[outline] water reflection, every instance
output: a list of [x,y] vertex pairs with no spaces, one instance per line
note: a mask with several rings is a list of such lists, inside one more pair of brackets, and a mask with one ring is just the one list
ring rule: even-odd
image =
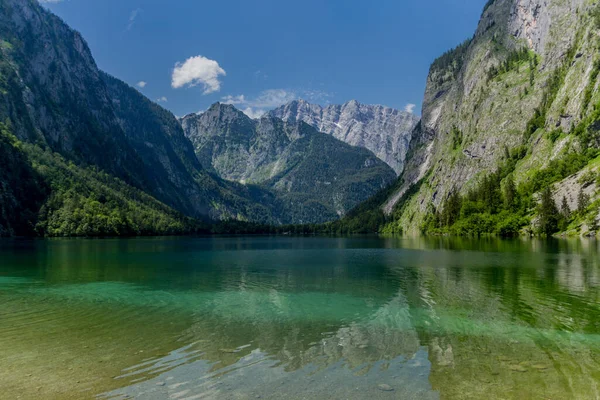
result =
[[475,240],[448,238],[431,239],[361,238],[338,239],[260,238],[160,238],[127,240],[0,241],[0,357],[7,367],[0,371],[0,385],[9,393],[31,398],[76,398],[105,392],[104,397],[185,398],[309,398],[439,398],[449,399],[484,398],[598,398],[600,334],[597,241]]

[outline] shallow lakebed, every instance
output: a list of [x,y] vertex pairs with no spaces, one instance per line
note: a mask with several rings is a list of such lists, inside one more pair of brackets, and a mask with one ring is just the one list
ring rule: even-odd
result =
[[600,254],[598,241],[479,240],[453,239],[233,237],[229,238],[184,238],[87,240],[0,240],[0,398],[100,399],[283,399],[469,399],[492,398],[515,399],[585,399],[600,398]]

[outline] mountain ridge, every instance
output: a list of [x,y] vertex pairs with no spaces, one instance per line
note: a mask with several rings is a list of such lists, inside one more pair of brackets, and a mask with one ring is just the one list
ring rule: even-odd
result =
[[[501,202],[507,185],[514,179],[521,201],[518,212],[509,211],[509,215],[517,215],[520,232],[539,232],[539,206],[537,202],[545,188],[550,188],[556,204],[561,205],[562,186],[569,187],[571,209],[556,217],[565,221],[564,231],[588,233],[598,220],[598,210],[594,204],[597,194],[593,195],[590,206],[582,210],[575,216],[573,205],[583,186],[566,178],[576,172],[596,174],[594,163],[598,148],[594,109],[599,104],[597,48],[600,23],[598,6],[585,1],[496,0],[488,3],[474,36],[433,62],[427,81],[421,123],[416,129],[409,149],[406,168],[400,179],[401,184],[381,206],[390,221],[385,230],[417,234],[433,229],[450,230],[455,222],[454,217],[444,222],[440,221],[456,199],[460,215],[471,218],[489,217],[492,225],[485,230],[493,233],[500,229],[500,211],[474,213],[464,209],[487,178],[497,173],[494,184]],[[591,223],[581,222],[587,218]]]
[[[319,223],[347,215],[357,229],[365,221],[377,231],[413,234],[580,234],[592,235],[599,230],[600,192],[600,6],[585,0],[495,0],[487,3],[474,36],[436,60],[429,70],[421,117],[382,106],[365,106],[354,100],[341,105],[319,106],[300,100],[286,104],[255,121],[230,105],[216,104],[204,113],[177,118],[127,84],[99,70],[83,37],[33,0],[0,0],[0,114],[3,154],[20,151],[6,160],[7,169],[25,177],[23,184],[0,173],[0,184],[6,194],[0,197],[0,235],[36,231],[54,235],[153,232],[180,232],[197,229],[197,221],[232,220],[268,223]],[[27,203],[23,193],[36,181],[50,192],[39,192]],[[6,217],[19,207],[22,202],[25,218],[21,222]]]
[[259,204],[254,195],[263,200],[268,194],[220,180],[205,172],[196,159],[191,143],[186,139],[179,123],[171,113],[151,101],[127,84],[99,70],[84,39],[60,19],[33,0],[0,0],[0,101],[0,120],[9,122],[9,129],[21,141],[38,145],[57,153],[84,169],[90,167],[98,168],[149,194],[180,212],[192,217],[204,220],[236,219],[274,223],[274,204]]
[[267,115],[279,118],[288,121],[303,121],[314,127],[319,131],[329,134],[342,141],[351,145],[365,148],[372,151],[377,157],[393,168],[397,174],[401,173],[403,168],[406,154],[411,138],[411,134],[419,119],[416,115],[381,105],[366,105],[352,100],[340,105],[334,105],[322,106],[302,100],[295,100],[267,113]]
[[[321,132],[303,122],[287,122],[269,115],[259,119],[252,119],[232,105],[216,103],[200,115],[189,115],[181,120],[186,135],[193,143],[197,157],[204,168],[229,181],[255,184],[273,191],[288,204],[291,214],[295,214],[294,209],[301,205],[303,218],[285,217],[287,223],[307,223],[321,222],[341,216],[395,179],[395,173],[371,152],[365,149],[351,146]],[[315,206],[315,212],[309,213],[307,203]],[[306,213],[313,214],[309,219]]]

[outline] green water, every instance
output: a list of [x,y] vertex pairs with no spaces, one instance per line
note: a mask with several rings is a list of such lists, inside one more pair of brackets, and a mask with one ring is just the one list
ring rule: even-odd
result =
[[123,240],[74,240],[0,241],[0,399],[124,398],[164,399],[600,399],[600,247],[597,241],[570,241],[344,238],[154,238]]

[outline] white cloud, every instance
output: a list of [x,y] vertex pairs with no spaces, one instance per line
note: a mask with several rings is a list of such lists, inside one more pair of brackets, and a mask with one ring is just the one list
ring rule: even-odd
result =
[[297,93],[283,89],[271,89],[261,92],[255,99],[249,99],[244,95],[233,96],[229,95],[222,98],[223,104],[242,105],[249,106],[255,108],[275,108],[294,100],[297,98]]
[[406,105],[404,109],[404,111],[412,114],[413,113],[416,106],[415,104],[410,103]]
[[[138,17],[143,10],[140,8],[136,8],[138,9],[133,10],[130,15],[127,27],[127,30],[131,30],[133,27]],[[50,0],[52,1],[54,0]]]
[[222,97],[222,103],[224,104],[237,105],[241,104],[245,104],[247,103],[244,95],[232,96],[230,95]]
[[252,107],[248,107],[241,111],[252,119],[258,119],[262,117],[266,112],[266,110],[256,109],[250,108]]
[[37,0],[41,3],[58,3],[64,1],[62,0]]
[[254,78],[257,80],[266,80],[268,79],[268,75],[264,72],[261,70],[256,70],[254,74]]
[[262,92],[255,100],[250,103],[251,106],[265,108],[275,108],[294,100],[298,97],[295,92],[289,91],[282,89],[273,89],[271,90],[267,90]]
[[191,87],[199,85],[203,85],[204,89],[204,94],[208,94],[219,91],[221,86],[219,76],[226,76],[225,70],[219,66],[218,62],[209,59],[202,56],[188,58],[184,63],[177,63],[173,71],[172,78],[172,87],[177,89],[186,86]]
[[163,96],[161,97],[156,100],[158,103],[163,102],[168,102],[168,101],[167,97]]
[[144,88],[147,86],[147,82],[143,81],[141,81],[137,83],[136,86],[138,86],[138,87],[143,89]]
[[297,98],[297,93],[283,89],[271,89],[261,92],[255,99],[249,99],[244,95],[233,96],[229,95],[222,98],[222,103],[240,106],[240,109],[247,115],[252,118],[259,118],[267,112],[267,110],[275,108],[294,100]]
[[313,90],[309,89],[303,91],[302,97],[309,102],[318,102],[316,103],[324,102],[328,104],[329,102],[328,98],[333,97],[333,94],[325,91],[319,90]]
[[258,118],[265,114],[268,110],[273,109],[297,99],[302,98],[306,99],[307,101],[318,102],[324,101],[333,95],[325,91],[313,90],[301,90],[297,91],[282,89],[271,89],[261,92],[256,98],[249,98],[243,94],[235,96],[230,95],[222,97],[221,102],[225,104],[229,104],[238,106],[246,114],[252,118]]

